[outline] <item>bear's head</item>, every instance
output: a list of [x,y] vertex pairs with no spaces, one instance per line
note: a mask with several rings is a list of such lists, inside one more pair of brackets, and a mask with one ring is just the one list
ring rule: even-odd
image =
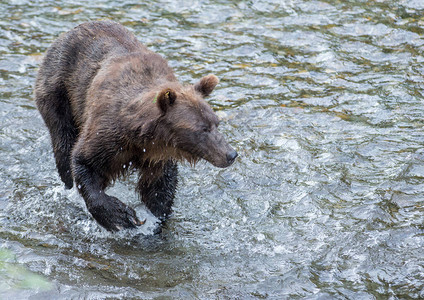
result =
[[234,161],[237,156],[237,152],[227,143],[222,134],[218,131],[219,119],[204,98],[208,97],[220,80],[214,75],[209,75],[202,78],[199,82],[194,85],[182,86],[176,83],[161,87],[160,91],[156,92],[153,101],[156,104],[160,114],[155,127],[155,138],[161,137],[162,145],[166,145],[169,153],[177,159],[185,159],[192,163],[196,162],[200,159],[204,159],[215,166],[223,168],[230,166]]

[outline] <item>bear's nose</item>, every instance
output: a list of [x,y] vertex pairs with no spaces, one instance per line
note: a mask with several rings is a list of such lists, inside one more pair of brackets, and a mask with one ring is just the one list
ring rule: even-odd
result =
[[227,160],[228,163],[231,164],[233,163],[235,159],[238,155],[238,154],[235,150],[231,150],[233,151],[228,152],[226,156]]

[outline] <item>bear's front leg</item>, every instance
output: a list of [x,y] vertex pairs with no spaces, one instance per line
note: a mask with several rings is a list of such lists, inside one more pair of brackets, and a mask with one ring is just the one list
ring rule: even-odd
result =
[[139,221],[134,210],[115,197],[107,195],[104,191],[109,181],[103,176],[99,176],[100,172],[91,167],[87,159],[85,159],[76,151],[74,151],[73,160],[74,179],[79,191],[85,200],[87,208],[99,224],[110,231],[117,231],[126,228],[133,228],[142,225],[143,223]]
[[139,221],[134,210],[125,204],[115,197],[107,195],[103,192],[103,197],[99,197],[94,201],[87,202],[87,207],[92,215],[100,225],[110,231],[118,231],[124,228],[134,228],[143,224],[144,223]]
[[170,160],[166,162],[162,162],[152,165],[149,163],[144,167],[142,168],[137,188],[143,201],[148,209],[158,218],[162,221],[164,221],[168,218],[172,211],[172,207],[174,200],[177,184],[177,179],[178,171],[177,164]]

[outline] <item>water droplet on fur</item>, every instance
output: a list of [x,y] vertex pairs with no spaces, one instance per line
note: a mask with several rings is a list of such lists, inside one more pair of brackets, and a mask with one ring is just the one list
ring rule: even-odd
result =
[[143,152],[146,152],[146,149],[144,147]]
[[130,167],[132,165],[132,161],[130,161],[129,164]]
[[124,170],[126,167],[125,163],[123,166]]
[[81,185],[80,184],[76,187],[79,189],[81,189]]
[[155,193],[155,197],[157,197],[157,193]]
[[151,143],[154,145],[154,142]]
[[122,151],[122,147],[120,147],[120,151]]

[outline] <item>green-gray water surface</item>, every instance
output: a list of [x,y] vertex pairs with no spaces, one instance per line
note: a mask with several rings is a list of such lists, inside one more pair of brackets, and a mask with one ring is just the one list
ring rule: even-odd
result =
[[[12,274],[0,264],[0,299],[300,299],[424,299],[424,20],[424,2],[420,0],[350,0],[180,1],[37,1],[9,0],[0,3],[0,247],[14,254],[12,262],[52,283],[38,288],[19,285],[19,274]],[[234,165],[226,169],[218,169],[206,163],[180,167],[180,183],[172,217],[160,235],[152,235],[156,220],[139,203],[130,180],[117,183],[109,192],[135,207],[141,218],[147,217],[146,225],[139,229],[112,234],[100,228],[89,215],[82,199],[75,190],[66,191],[57,174],[47,131],[33,101],[32,88],[42,55],[58,35],[87,20],[110,19],[123,23],[145,44],[168,59],[181,81],[191,83],[212,72],[222,80],[209,101],[222,120],[221,130],[240,155]]]

